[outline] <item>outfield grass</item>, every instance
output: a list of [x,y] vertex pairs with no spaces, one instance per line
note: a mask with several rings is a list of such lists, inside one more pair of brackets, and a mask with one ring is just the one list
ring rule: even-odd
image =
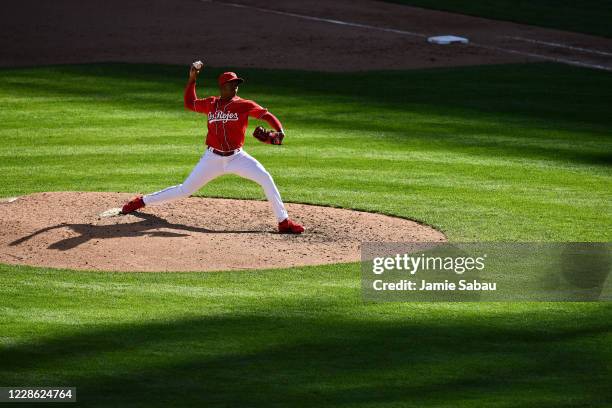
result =
[[[164,406],[177,397],[187,405],[228,406],[577,406],[610,404],[612,309],[608,304],[363,304],[360,299],[358,267],[349,264],[275,271],[218,273],[140,274],[84,273],[0,265],[0,385],[77,385],[80,400],[90,406],[116,406],[117,400],[143,406]],[[422,220],[442,229],[452,240],[610,241],[612,220],[612,120],[610,116],[612,76],[602,72],[549,64],[535,64],[413,71],[346,74],[241,70],[247,81],[239,94],[257,100],[279,116],[288,131],[285,147],[276,148],[248,140],[246,149],[271,170],[286,200],[355,208]],[[151,191],[182,181],[202,153],[203,117],[183,110],[184,67],[104,64],[0,70],[0,196],[10,196],[39,191]],[[201,189],[201,195],[264,199],[256,184],[226,176]],[[210,85],[220,70],[207,70],[202,81]]]
[[[246,148],[271,171],[285,200],[348,207],[418,219],[442,229],[453,240],[608,241],[612,234],[601,226],[612,224],[612,179],[609,166],[612,161],[612,119],[610,115],[612,78],[608,73],[554,65],[524,65],[360,74],[326,74],[246,70],[240,71],[248,80],[240,95],[255,99],[280,117],[288,131],[287,144],[280,148],[263,145],[248,136]],[[183,181],[202,153],[206,117],[183,110],[184,68],[156,66],[99,65],[0,71],[0,135],[1,141],[0,196],[11,196],[37,191],[67,190],[149,192]],[[258,185],[228,175],[201,189],[201,195],[264,199]],[[211,86],[218,70],[204,73],[203,83]],[[200,96],[214,92],[211,87],[200,90]]]
[[481,1],[431,0],[387,0],[385,1],[419,7],[453,12],[487,18],[507,21],[577,32],[612,38],[612,26],[609,21],[612,15],[612,3],[608,0],[591,0],[583,1],[561,0],[503,0]]
[[481,407],[604,406],[612,401],[609,388],[612,360],[610,306],[596,303],[538,304],[397,304],[364,304],[360,301],[358,274],[346,266],[335,266],[249,273],[129,274],[63,272],[0,266],[1,310],[0,384],[77,385],[79,399],[88,406],[116,406],[117,401],[134,406],[140,406],[335,407],[345,406],[376,407],[416,406]]

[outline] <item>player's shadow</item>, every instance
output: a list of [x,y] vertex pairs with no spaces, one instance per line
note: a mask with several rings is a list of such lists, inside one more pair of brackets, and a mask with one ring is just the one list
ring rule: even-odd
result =
[[156,237],[178,237],[189,236],[190,234],[168,231],[163,231],[160,229],[166,229],[191,232],[204,233],[268,233],[268,231],[256,230],[213,230],[200,227],[174,223],[171,223],[164,219],[154,215],[145,213],[135,212],[131,214],[143,220],[134,223],[130,223],[98,226],[89,224],[70,224],[64,223],[44,228],[10,243],[10,246],[17,246],[40,234],[56,229],[63,228],[68,228],[80,235],[64,239],[51,244],[47,248],[64,251],[77,247],[91,240],[125,237],[139,237],[143,236]]

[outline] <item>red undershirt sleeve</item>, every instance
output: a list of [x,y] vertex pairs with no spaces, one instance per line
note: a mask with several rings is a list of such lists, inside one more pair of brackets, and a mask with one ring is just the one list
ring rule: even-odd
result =
[[252,101],[249,101],[250,107],[249,105],[248,115],[257,119],[265,121],[273,128],[277,131],[282,131],[282,125],[280,121],[271,113],[265,108]]
[[195,86],[196,88],[196,81],[189,81],[185,89],[184,98],[184,104],[185,108],[195,112],[203,113],[207,113],[207,108],[206,99],[198,99],[196,93]]
[[282,125],[280,121],[271,113],[270,112],[266,112],[260,117],[258,118],[265,121],[272,127],[277,131],[281,131],[282,129]]

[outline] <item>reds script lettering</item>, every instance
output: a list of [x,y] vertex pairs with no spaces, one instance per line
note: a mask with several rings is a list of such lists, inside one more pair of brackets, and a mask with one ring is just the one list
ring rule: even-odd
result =
[[212,112],[208,113],[208,121],[209,123],[220,122],[226,123],[229,121],[238,121],[239,117],[238,118],[238,113],[229,112],[225,112],[217,110],[213,114]]

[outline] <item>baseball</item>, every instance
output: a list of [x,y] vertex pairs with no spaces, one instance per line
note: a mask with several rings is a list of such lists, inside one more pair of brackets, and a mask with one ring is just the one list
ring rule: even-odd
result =
[[192,64],[195,69],[200,70],[203,66],[204,65],[202,61],[196,61]]

